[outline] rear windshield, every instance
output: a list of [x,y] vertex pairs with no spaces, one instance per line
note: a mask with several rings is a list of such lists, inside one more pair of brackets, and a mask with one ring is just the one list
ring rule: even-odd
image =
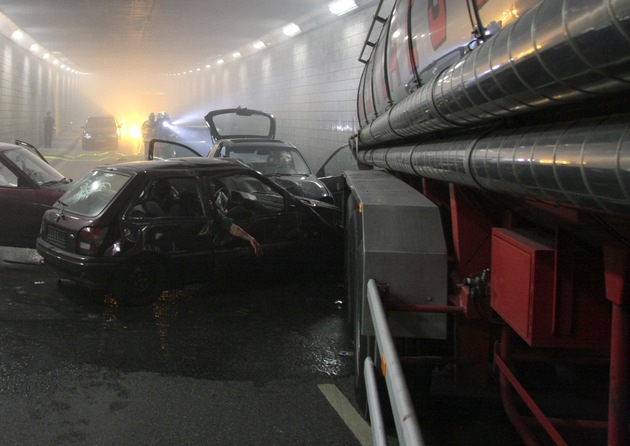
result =
[[271,131],[271,121],[267,116],[261,115],[252,115],[244,116],[233,113],[227,113],[218,115],[213,117],[213,121],[218,133],[219,137],[233,136],[266,137],[268,138]]
[[91,172],[82,179],[73,185],[56,203],[54,207],[61,207],[66,211],[89,217],[93,217],[102,212],[105,208],[130,180],[131,176],[115,172],[96,170]]
[[110,117],[89,117],[84,127],[97,128],[116,128],[116,122],[114,118]]

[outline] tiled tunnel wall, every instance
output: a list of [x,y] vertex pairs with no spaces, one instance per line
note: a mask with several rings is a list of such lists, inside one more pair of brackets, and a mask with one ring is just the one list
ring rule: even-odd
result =
[[[363,67],[358,58],[374,14],[374,7],[355,11],[293,38],[252,55],[186,76],[160,78],[171,116],[181,113],[198,113],[200,118],[211,109],[238,106],[260,109],[273,114],[277,120],[277,138],[288,141],[299,147],[313,168],[317,169],[334,149],[346,143],[349,136],[357,130],[356,105],[357,88]],[[53,112],[57,122],[57,132],[61,131],[72,122],[82,122],[89,99],[83,96],[82,84],[93,81],[84,76],[68,73],[43,60],[37,58],[8,38],[0,36],[0,142],[11,142],[18,138],[37,145],[43,144],[43,119],[47,111]]]

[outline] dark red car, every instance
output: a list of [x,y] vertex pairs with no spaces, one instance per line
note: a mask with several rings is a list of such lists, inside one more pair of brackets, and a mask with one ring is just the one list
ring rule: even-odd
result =
[[45,158],[32,146],[18,141],[17,144],[0,143],[0,246],[24,247],[28,248],[35,247],[35,243],[44,212],[49,209],[65,191],[71,182],[63,175],[46,162]]

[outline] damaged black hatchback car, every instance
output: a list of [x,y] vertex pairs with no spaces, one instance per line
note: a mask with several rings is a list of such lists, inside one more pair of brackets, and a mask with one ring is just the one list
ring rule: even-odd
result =
[[[194,158],[177,158],[163,162],[131,162],[95,168],[63,195],[43,217],[36,249],[47,265],[58,277],[88,288],[110,291],[119,302],[129,305],[144,305],[155,301],[163,290],[189,283],[208,282],[217,266],[234,265],[242,267],[298,256],[309,261],[309,256],[326,255],[342,250],[339,209],[326,203],[294,196],[272,181],[235,159]],[[231,236],[222,229],[218,212],[222,212],[257,239],[263,246],[264,256],[257,258],[248,242]]]

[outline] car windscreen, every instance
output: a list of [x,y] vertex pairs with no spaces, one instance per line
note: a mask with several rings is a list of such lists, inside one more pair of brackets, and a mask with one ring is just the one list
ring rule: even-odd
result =
[[123,173],[100,170],[94,170],[72,186],[55,204],[55,207],[60,207],[65,211],[88,217],[93,217],[101,213],[130,180],[130,176]]
[[306,162],[298,150],[292,147],[282,146],[268,146],[259,148],[253,147],[243,147],[231,146],[228,157],[240,159],[251,167],[266,175],[281,174],[294,175],[310,175],[311,171]]
[[50,165],[29,150],[23,147],[16,147],[15,149],[9,150],[4,152],[6,157],[34,181],[39,187],[45,187],[50,184],[55,184],[65,180],[64,176]]

